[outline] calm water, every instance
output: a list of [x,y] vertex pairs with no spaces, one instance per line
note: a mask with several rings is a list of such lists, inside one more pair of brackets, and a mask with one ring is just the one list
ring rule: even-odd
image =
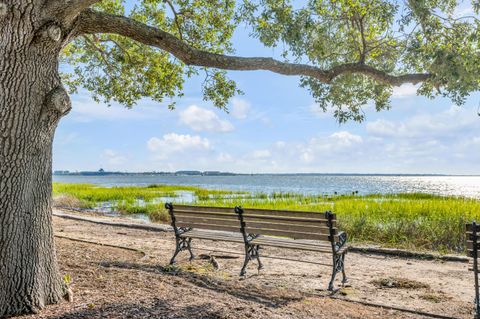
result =
[[254,192],[295,192],[307,194],[341,193],[350,193],[357,190],[360,194],[382,193],[419,192],[443,195],[453,195],[480,198],[480,176],[360,176],[338,175],[252,175],[230,176],[167,176],[145,175],[125,175],[121,176],[53,176],[53,180],[57,182],[74,183],[91,183],[106,186],[113,186],[132,185],[145,186],[153,183],[176,185],[191,185],[214,189],[244,190]]

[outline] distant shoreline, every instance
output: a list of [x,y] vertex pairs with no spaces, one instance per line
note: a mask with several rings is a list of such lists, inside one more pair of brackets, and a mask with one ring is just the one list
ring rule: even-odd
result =
[[450,176],[455,177],[476,177],[480,175],[454,174],[434,174],[426,173],[422,174],[414,173],[409,174],[395,173],[238,173],[214,171],[187,171],[165,172],[158,172],[154,171],[150,172],[130,172],[106,171],[101,170],[97,171],[77,171],[73,172],[69,171],[54,171],[52,175],[57,176],[126,176],[128,175],[133,176],[137,175],[164,176],[441,176],[446,177]]

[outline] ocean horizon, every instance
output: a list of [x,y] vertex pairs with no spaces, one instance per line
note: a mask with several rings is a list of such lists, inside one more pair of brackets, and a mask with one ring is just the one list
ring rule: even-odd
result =
[[446,196],[458,196],[474,198],[480,198],[480,175],[406,174],[333,174],[327,173],[249,174],[215,175],[199,175],[155,173],[116,173],[104,172],[104,174],[96,175],[66,174],[62,175],[54,174],[52,181],[66,183],[88,183],[111,187],[118,186],[147,186],[152,184],[185,185],[197,186],[210,189],[220,189],[267,193],[282,192],[289,192],[305,194],[348,194],[357,193],[362,195],[373,194],[417,193],[425,193]]

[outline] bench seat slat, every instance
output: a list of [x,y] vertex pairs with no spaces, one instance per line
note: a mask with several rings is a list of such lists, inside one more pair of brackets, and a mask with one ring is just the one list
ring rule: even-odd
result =
[[320,245],[316,243],[309,242],[290,239],[291,240],[278,240],[277,238],[265,236],[260,237],[255,239],[250,242],[262,246],[266,246],[284,248],[305,250],[321,252],[332,252],[331,246],[324,245]]
[[263,235],[256,238],[257,239],[261,238],[260,239],[265,242],[270,241],[274,243],[289,243],[303,245],[311,245],[318,246],[331,247],[331,243],[329,242],[312,240],[304,239],[295,239],[283,237],[263,236]]
[[294,239],[286,237],[280,237],[270,236],[260,235],[260,236],[256,238],[262,238],[262,240],[271,240],[275,242],[280,242],[293,243],[300,244],[313,245],[319,246],[332,247],[331,246],[330,242],[316,240],[306,239]]
[[298,232],[281,230],[275,229],[265,228],[261,228],[249,227],[248,222],[246,228],[247,233],[252,234],[267,235],[283,237],[289,237],[295,239],[308,239],[324,241],[329,241],[329,235],[325,234],[316,234],[304,232]]

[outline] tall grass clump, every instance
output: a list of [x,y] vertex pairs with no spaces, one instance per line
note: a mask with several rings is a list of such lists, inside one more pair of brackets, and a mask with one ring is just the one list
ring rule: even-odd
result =
[[166,199],[170,200],[179,196],[181,192],[189,192],[198,199],[203,200],[208,200],[230,198],[247,194],[246,192],[240,192],[224,190],[211,190],[193,186],[173,185],[153,184],[146,186],[127,186],[107,187],[91,184],[77,184],[53,183],[53,193],[54,205],[58,207],[79,208],[94,208],[105,202],[111,209],[124,214],[146,214],[154,221],[168,221],[168,215],[163,206]]

